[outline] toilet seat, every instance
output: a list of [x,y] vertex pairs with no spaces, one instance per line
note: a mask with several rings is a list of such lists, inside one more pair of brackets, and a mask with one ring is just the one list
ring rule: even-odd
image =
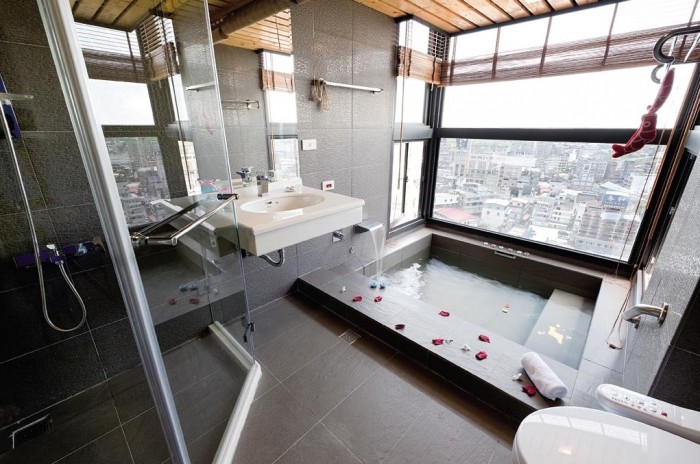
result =
[[513,462],[517,464],[556,464],[560,463],[573,464],[645,464],[658,463],[687,464],[700,462],[700,445],[670,433],[630,419],[599,410],[575,407],[554,407],[538,411],[527,416],[519,426],[513,444]]

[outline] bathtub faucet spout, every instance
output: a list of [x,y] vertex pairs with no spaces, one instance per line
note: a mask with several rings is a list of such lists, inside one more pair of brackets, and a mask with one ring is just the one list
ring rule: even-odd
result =
[[641,320],[641,315],[650,315],[656,317],[660,326],[664,322],[670,306],[668,303],[664,303],[662,307],[659,307],[646,304],[638,304],[628,309],[622,313],[622,319],[626,321],[634,324],[635,328],[638,328]]

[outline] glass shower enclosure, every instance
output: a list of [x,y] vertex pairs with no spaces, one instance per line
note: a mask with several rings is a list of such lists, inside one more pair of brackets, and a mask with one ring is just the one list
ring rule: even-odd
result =
[[[81,2],[38,0],[39,10],[105,237],[100,245],[114,269],[128,317],[129,337],[123,336],[124,353],[133,345],[135,355],[118,353],[116,367],[105,369],[105,390],[117,412],[118,426],[129,453],[129,462],[230,462],[260,375],[260,368],[254,359],[234,203],[236,199],[227,151],[206,1],[162,2],[155,10],[131,11],[136,19],[130,28],[116,27],[117,19],[81,10]],[[21,452],[14,450],[1,457],[20,462],[28,457],[28,446]],[[89,323],[91,310],[88,300],[85,304]],[[114,338],[126,334],[115,329]]]

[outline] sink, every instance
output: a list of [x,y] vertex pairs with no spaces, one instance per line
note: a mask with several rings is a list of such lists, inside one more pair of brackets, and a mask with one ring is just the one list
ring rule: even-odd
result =
[[[232,253],[241,248],[254,255],[259,256],[356,224],[362,221],[364,200],[303,186],[303,191],[285,192],[280,189],[286,185],[279,181],[276,191],[271,191],[268,197],[257,197],[257,186],[245,187],[235,190],[239,197],[233,204],[235,208],[235,215],[232,207],[228,207],[206,220],[198,228],[207,235],[184,237],[179,241],[186,245],[190,243],[193,251],[202,249],[203,244],[215,257],[221,257]],[[201,214],[214,208],[219,202],[212,193],[203,195],[158,201],[169,212],[176,212],[196,201],[201,201],[202,208],[197,214]],[[182,227],[194,217],[189,215],[172,224],[176,227]]]
[[269,213],[284,212],[308,207],[319,204],[325,200],[323,196],[315,194],[290,194],[285,196],[273,198],[265,198],[255,201],[250,201],[240,206],[242,210],[255,213]]
[[364,200],[303,186],[303,191],[270,193],[269,197],[258,198],[256,186],[238,189],[239,201],[235,201],[240,247],[256,256],[260,256],[344,228],[362,221],[362,211]]

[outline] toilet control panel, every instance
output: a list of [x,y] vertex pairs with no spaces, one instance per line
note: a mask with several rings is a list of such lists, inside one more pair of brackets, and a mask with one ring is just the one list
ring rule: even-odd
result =
[[679,407],[633,391],[609,384],[601,384],[596,391],[596,397],[598,402],[605,410],[667,431],[695,442],[700,443],[700,412]]

